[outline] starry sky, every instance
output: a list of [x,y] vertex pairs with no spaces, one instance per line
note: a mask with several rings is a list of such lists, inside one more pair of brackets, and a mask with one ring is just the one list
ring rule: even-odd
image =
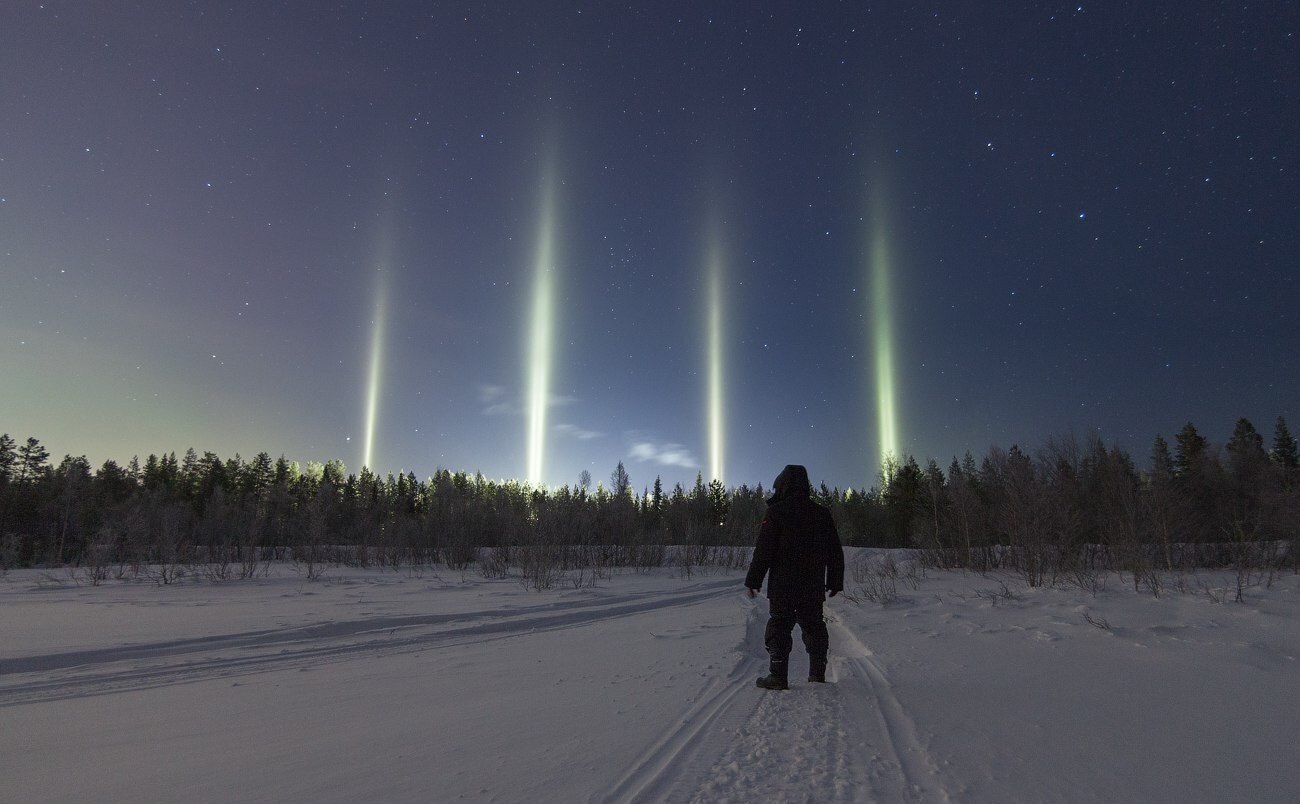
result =
[[1297,145],[1300,141],[1300,13],[1294,3],[1180,3],[522,2],[6,2],[0,39],[0,430],[99,462],[187,448],[345,462],[426,476],[441,467],[561,485],[587,470],[599,481],[624,460],[636,488],[721,473],[728,485],[769,483],[785,463],[805,463],[816,483],[871,486],[885,440],[879,409],[889,397],[898,451],[940,459],[1069,432],[1122,444],[1145,465],[1152,438],[1191,421],[1220,444],[1243,415],[1269,437],[1278,414],[1300,426]]

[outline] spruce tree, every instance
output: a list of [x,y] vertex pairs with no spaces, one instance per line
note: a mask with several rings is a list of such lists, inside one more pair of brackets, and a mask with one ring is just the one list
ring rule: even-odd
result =
[[180,470],[179,465],[174,451],[162,455],[160,462],[160,477],[165,488],[170,492],[175,490],[179,484]]
[[194,448],[190,447],[186,451],[181,462],[179,472],[179,487],[181,498],[185,501],[193,503],[197,495],[203,476],[203,466]]
[[650,511],[650,516],[652,529],[657,532],[659,526],[661,522],[664,505],[664,494],[662,486],[661,478],[657,475],[654,483],[651,500]]
[[162,480],[160,466],[160,462],[156,454],[151,453],[147,458],[143,470],[143,480],[145,488],[151,490],[157,488],[162,485]]
[[1176,437],[1175,459],[1174,464],[1176,474],[1181,477],[1190,477],[1198,468],[1208,446],[1207,440],[1199,434],[1194,425],[1190,421],[1185,424]]
[[274,483],[279,486],[287,486],[291,481],[291,467],[290,463],[282,453],[275,463],[274,470]]
[[1300,455],[1297,448],[1297,441],[1291,434],[1283,417],[1279,415],[1276,424],[1271,458],[1289,472],[1295,472],[1300,469]]
[[1153,480],[1157,482],[1165,482],[1171,478],[1173,470],[1173,463],[1168,444],[1161,434],[1157,434],[1153,445],[1151,457],[1152,471],[1151,475]]
[[244,474],[245,486],[245,491],[260,499],[270,487],[274,478],[274,470],[272,460],[267,452],[263,451],[256,454],[253,460],[246,465]]
[[631,491],[631,484],[630,477],[626,470],[622,461],[619,461],[616,468],[611,474],[611,489],[614,497],[621,498],[627,496]]
[[1263,439],[1250,421],[1245,418],[1240,418],[1234,427],[1234,431],[1226,446],[1234,476],[1241,481],[1248,481],[1254,478],[1259,468],[1267,462],[1267,457],[1263,447]]

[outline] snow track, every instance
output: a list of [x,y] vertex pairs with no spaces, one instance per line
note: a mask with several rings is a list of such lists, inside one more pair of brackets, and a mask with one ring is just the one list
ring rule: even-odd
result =
[[762,633],[763,622],[757,605],[744,599],[746,635],[736,650],[740,655],[734,667],[725,678],[711,678],[696,696],[678,721],[646,750],[614,786],[592,798],[592,802],[615,801],[689,801],[700,780],[707,776],[712,765],[751,717],[758,700],[751,680],[763,663]]
[[851,630],[838,622],[831,622],[832,643],[843,653],[833,664],[833,681],[845,691],[846,713],[853,722],[860,724],[875,723],[876,729],[862,728],[864,747],[872,751],[870,785],[877,799],[928,802],[944,802],[950,800],[939,777],[936,763],[918,737],[914,723],[893,692],[893,684],[873,658],[872,653]]
[[324,663],[485,642],[529,634],[580,627],[607,620],[691,605],[736,593],[734,579],[714,579],[677,590],[558,602],[527,608],[362,619],[134,645],[15,658],[0,662],[0,706],[82,697],[279,670],[318,666]]
[[913,722],[894,694],[889,679],[856,635],[831,615],[832,663],[826,686],[802,682],[792,668],[792,690],[780,693],[764,692],[753,687],[753,678],[766,670],[762,636],[767,607],[750,604],[745,621],[746,633],[735,668],[723,679],[711,680],[673,728],[662,735],[615,785],[591,800],[596,801],[663,802],[752,802],[893,801],[944,802],[949,800],[934,762],[918,737]]

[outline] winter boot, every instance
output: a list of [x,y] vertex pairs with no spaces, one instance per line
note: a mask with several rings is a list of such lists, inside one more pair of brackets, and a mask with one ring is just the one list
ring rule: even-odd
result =
[[826,683],[826,678],[825,674],[827,662],[825,658],[810,658],[810,663],[808,681],[814,683]]
[[756,679],[756,687],[771,690],[788,690],[788,659],[771,659],[769,675]]

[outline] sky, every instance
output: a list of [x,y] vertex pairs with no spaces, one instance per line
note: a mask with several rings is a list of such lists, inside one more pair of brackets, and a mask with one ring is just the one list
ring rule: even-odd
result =
[[0,432],[99,462],[189,448],[248,458],[256,452],[427,476],[440,467],[557,485],[607,477],[622,460],[635,487],[719,477],[729,485],[769,483],[788,462],[835,487],[870,487],[885,451],[940,460],[1069,433],[1124,445],[1145,465],[1153,438],[1190,422],[1221,444],[1244,415],[1270,440],[1278,415],[1300,426],[1297,145],[1300,141],[1300,12],[1293,3],[819,3],[39,2],[11,0],[0,36]]

